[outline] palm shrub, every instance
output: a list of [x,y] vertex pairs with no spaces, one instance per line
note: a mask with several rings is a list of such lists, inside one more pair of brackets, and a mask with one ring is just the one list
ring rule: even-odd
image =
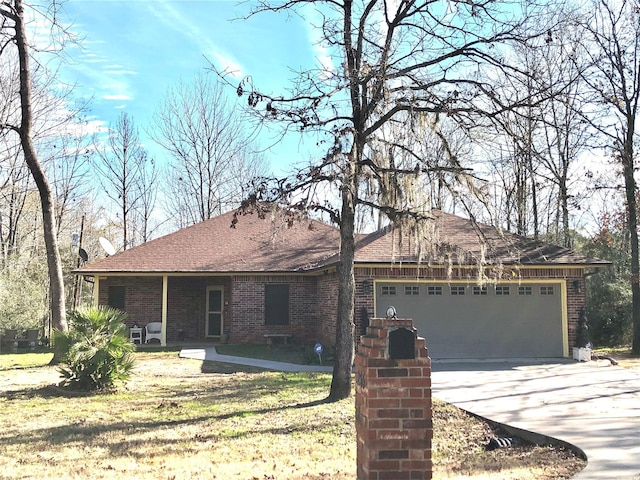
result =
[[64,378],[60,385],[77,390],[90,391],[113,388],[117,382],[129,380],[134,363],[133,353],[135,349],[134,344],[130,341],[124,321],[126,313],[110,307],[101,306],[78,309],[68,315],[69,327],[68,332],[56,331],[53,336],[54,346],[61,363],[59,370]]

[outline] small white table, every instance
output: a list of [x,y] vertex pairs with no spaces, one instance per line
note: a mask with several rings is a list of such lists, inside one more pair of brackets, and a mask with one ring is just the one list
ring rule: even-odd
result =
[[135,344],[137,342],[138,344],[142,344],[142,330],[144,330],[140,327],[131,327],[130,330],[130,341]]

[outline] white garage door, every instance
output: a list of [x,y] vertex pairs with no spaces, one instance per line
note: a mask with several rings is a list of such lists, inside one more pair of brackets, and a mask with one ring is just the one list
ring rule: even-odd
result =
[[560,283],[509,283],[479,287],[474,285],[449,283],[385,282],[379,280],[376,284],[376,316],[383,318],[389,305],[396,308],[398,318],[412,318],[420,336],[425,338],[431,358],[478,358],[563,357],[562,289]]

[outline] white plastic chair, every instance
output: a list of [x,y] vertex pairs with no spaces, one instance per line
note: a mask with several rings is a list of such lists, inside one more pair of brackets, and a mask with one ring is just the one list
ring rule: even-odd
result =
[[162,326],[161,322],[150,322],[145,327],[145,343],[149,343],[150,339],[157,339],[162,343]]

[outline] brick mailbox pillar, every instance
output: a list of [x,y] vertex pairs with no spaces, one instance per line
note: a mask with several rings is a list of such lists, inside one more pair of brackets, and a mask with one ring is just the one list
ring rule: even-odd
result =
[[432,478],[431,445],[432,437],[431,364],[424,338],[419,337],[411,319],[389,319],[373,318],[367,330],[367,335],[362,336],[355,359],[356,391],[357,480],[427,480]]

